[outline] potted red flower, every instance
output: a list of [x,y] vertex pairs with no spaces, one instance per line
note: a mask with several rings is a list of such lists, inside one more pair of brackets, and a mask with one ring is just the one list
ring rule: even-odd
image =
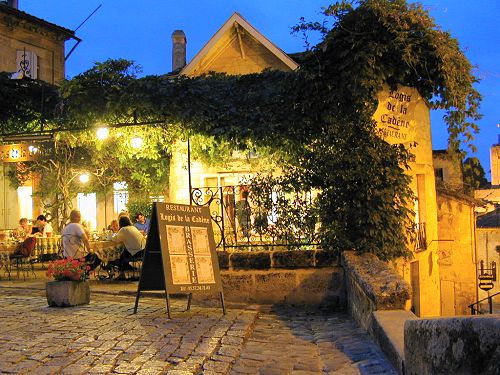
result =
[[75,259],[70,257],[63,259],[50,262],[46,273],[47,277],[52,278],[56,281],[47,281],[46,288],[46,295],[49,306],[74,306],[90,303],[90,289],[88,281],[90,269],[84,259]]

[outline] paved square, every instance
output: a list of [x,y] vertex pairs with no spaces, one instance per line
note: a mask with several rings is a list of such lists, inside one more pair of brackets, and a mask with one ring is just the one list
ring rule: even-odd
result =
[[141,298],[137,315],[132,314],[135,297],[97,293],[92,293],[91,304],[72,308],[48,308],[43,289],[0,288],[0,373],[24,374],[266,374],[396,374],[375,344],[347,315],[340,313],[327,313],[313,309],[278,307],[261,312],[254,308],[229,308],[227,315],[223,315],[221,309],[194,304],[190,311],[185,311],[186,299],[172,299],[172,320],[167,319],[165,299],[146,297]]

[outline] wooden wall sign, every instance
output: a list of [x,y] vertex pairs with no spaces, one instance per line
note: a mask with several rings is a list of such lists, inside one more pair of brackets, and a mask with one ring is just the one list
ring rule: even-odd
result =
[[24,143],[18,144],[14,144],[0,145],[0,161],[2,162],[13,163],[31,161],[39,160],[39,159],[48,155],[52,152],[52,143],[45,142],[42,144],[35,144],[35,145]]
[[423,99],[415,88],[400,86],[395,90],[391,90],[386,86],[378,95],[378,106],[373,118],[377,121],[377,129],[379,136],[390,144],[403,144],[412,142],[416,139],[417,125],[426,118],[428,109]]
[[154,290],[165,290],[168,315],[170,319],[169,294],[185,293],[189,295],[188,304],[189,310],[191,299],[191,294],[201,292],[219,292],[223,311],[225,315],[224,300],[213,231],[209,208],[160,202],[154,202],[143,262],[134,310],[136,314],[141,291]]

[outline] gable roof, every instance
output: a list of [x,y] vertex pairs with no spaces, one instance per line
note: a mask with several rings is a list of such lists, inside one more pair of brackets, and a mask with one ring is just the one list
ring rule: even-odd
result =
[[[208,67],[212,61],[218,57],[223,52],[224,46],[224,39],[226,39],[226,47],[228,43],[227,40],[231,40],[235,38],[230,34],[234,33],[239,40],[241,49],[241,31],[248,34],[271,53],[277,59],[289,69],[293,71],[298,68],[298,64],[294,61],[282,50],[274,44],[256,29],[238,13],[236,11],[213,36],[188,64],[180,71],[179,75],[186,75],[190,76],[199,74],[204,72],[204,68]],[[214,48],[219,50],[214,53]],[[243,48],[241,53],[244,55]]]
[[0,11],[23,20],[30,22],[50,30],[63,36],[65,40],[72,38],[78,40],[80,39],[75,36],[75,32],[71,30],[47,21],[43,19],[39,18],[15,8],[2,3],[0,3]]
[[500,228],[500,208],[497,208],[493,211],[485,214],[478,217],[476,221],[476,224],[477,228]]

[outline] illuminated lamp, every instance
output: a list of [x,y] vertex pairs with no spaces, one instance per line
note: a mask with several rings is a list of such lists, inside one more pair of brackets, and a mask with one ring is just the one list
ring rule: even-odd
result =
[[136,149],[138,149],[142,147],[143,143],[143,139],[139,137],[135,137],[131,139],[131,146]]
[[89,181],[90,177],[88,173],[81,173],[79,177],[79,181],[82,183],[87,183]]
[[106,127],[100,127],[102,128],[98,128],[96,132],[96,135],[99,140],[103,140],[107,138],[109,135],[109,129]]

